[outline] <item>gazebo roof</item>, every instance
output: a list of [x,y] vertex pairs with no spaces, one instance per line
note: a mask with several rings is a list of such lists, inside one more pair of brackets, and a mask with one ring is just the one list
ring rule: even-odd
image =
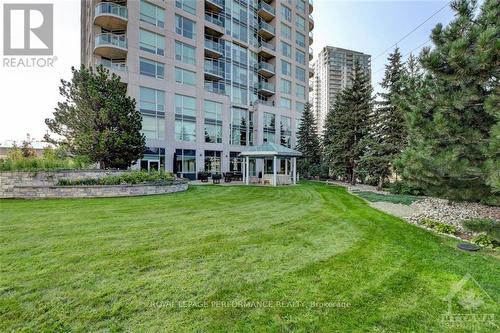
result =
[[284,146],[268,142],[265,142],[264,144],[257,146],[251,146],[246,150],[241,152],[239,156],[260,157],[271,157],[275,156],[284,157],[299,157],[303,154],[300,152]]

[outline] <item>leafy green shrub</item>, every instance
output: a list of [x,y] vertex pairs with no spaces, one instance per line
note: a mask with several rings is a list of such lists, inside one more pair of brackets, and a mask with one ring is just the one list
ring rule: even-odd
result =
[[455,226],[454,226],[430,219],[424,219],[420,221],[420,225],[421,224],[438,232],[448,234],[456,234],[458,230]]
[[471,219],[464,222],[463,225],[465,229],[475,232],[483,232],[492,237],[500,241],[500,222],[496,220],[490,219],[485,219],[477,218],[475,219]]
[[389,187],[389,191],[394,194],[411,195],[419,196],[424,195],[424,193],[423,189],[413,187],[402,181],[397,181],[395,182],[390,184]]
[[128,185],[135,184],[143,184],[166,185],[171,184],[174,179],[173,174],[162,171],[153,171],[149,172],[145,171],[132,171],[120,175],[110,176],[106,176],[98,178],[91,178],[71,180],[67,179],[62,179],[58,181],[57,185],[62,186],[96,185],[119,185],[124,184]]
[[473,243],[480,246],[484,247],[488,247],[495,248],[499,246],[500,242],[492,237],[486,234],[481,234],[472,238]]

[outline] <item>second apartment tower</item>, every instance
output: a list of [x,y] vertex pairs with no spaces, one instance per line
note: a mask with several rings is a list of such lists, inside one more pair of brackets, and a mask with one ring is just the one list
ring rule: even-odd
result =
[[[155,0],[113,1],[82,0],[82,63],[91,66],[103,65],[120,76],[127,87],[129,95],[137,99],[137,106],[143,117],[143,130],[148,148],[143,159],[136,164],[144,169],[155,169],[161,167],[193,180],[199,171],[216,172],[241,171],[241,161],[237,155],[249,146],[272,142],[294,148],[296,141],[296,129],[308,96],[309,62],[312,58],[312,31],[314,22],[310,14],[313,9],[312,0]],[[255,172],[255,164],[249,172]]]

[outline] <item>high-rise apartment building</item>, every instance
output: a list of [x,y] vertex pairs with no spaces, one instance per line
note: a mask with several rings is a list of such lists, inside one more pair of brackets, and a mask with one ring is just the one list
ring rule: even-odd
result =
[[339,92],[344,88],[351,84],[354,65],[355,60],[358,60],[360,64],[365,70],[368,75],[371,75],[371,56],[360,52],[335,47],[327,46],[319,53],[318,58],[313,62],[311,72],[313,74],[310,83],[312,90],[310,96],[310,102],[318,123],[318,133],[323,133],[324,124],[328,111],[332,107]]
[[[102,64],[120,76],[127,85],[128,93],[137,100],[137,106],[143,117],[143,129],[148,149],[137,165],[144,169],[163,168],[194,180],[198,171],[216,172],[241,171],[241,160],[237,155],[249,146],[260,144],[267,141],[292,147],[296,144],[296,129],[308,96],[309,62],[312,58],[311,44],[313,40],[312,0],[146,0],[112,1],[82,0],[82,63],[92,66]],[[257,162],[251,162],[250,171],[254,175]]]

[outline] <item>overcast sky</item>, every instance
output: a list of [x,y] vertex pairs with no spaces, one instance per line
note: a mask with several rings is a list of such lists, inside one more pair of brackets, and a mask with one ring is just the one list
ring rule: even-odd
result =
[[[0,3],[33,3],[37,2],[54,4],[54,54],[57,58],[53,68],[5,68],[0,65],[0,142],[7,140],[22,140],[28,132],[37,139],[41,139],[46,131],[44,119],[50,117],[60,97],[58,89],[60,78],[69,79],[71,66],[78,66],[80,62],[80,0],[74,0],[0,0]],[[315,23],[313,48],[316,55],[326,45],[348,48],[371,54],[373,59],[448,2],[439,0],[423,1],[360,1],[314,0],[314,10],[313,15]],[[431,29],[439,22],[448,23],[452,17],[451,10],[447,7],[403,41],[399,45],[404,55],[428,40]],[[387,53],[372,60],[373,85],[378,91],[378,84],[383,74],[383,66]],[[0,17],[3,17],[3,5],[0,9]],[[0,36],[3,36],[3,28],[0,24]]]

